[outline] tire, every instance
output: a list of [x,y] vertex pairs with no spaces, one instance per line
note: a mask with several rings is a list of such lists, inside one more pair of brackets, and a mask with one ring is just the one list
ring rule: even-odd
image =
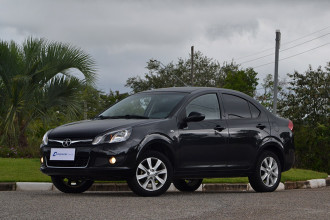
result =
[[177,179],[173,181],[174,186],[179,190],[183,192],[193,192],[199,188],[202,183],[203,179]]
[[249,181],[253,189],[257,192],[272,192],[276,190],[280,182],[281,176],[281,164],[279,159],[277,155],[272,152],[268,151],[264,151],[260,156],[255,167],[254,172],[253,174],[249,176]]
[[134,174],[127,180],[128,185],[132,191],[136,194],[140,196],[158,196],[166,192],[170,185],[172,180],[173,171],[172,166],[168,158],[161,153],[155,151],[151,151],[143,155],[138,161],[136,165],[134,170]]
[[87,180],[75,179],[58,176],[51,176],[52,181],[56,188],[61,191],[65,193],[81,193],[87,190],[91,187],[94,182],[93,180]]

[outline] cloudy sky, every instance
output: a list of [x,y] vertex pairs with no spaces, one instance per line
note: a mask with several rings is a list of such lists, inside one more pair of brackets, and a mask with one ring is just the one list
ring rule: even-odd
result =
[[280,61],[279,68],[279,77],[284,78],[288,72],[298,71],[304,72],[310,64],[315,68],[330,61],[330,0],[309,1],[299,0],[267,1],[263,0],[257,1],[171,1],[165,0],[157,1],[137,0],[133,1],[81,0],[0,0],[0,39],[6,41],[13,40],[17,42],[22,42],[29,36],[69,43],[81,48],[92,56],[97,63],[98,73],[97,87],[107,92],[111,89],[127,93],[131,89],[124,87],[127,78],[138,75],[143,76],[146,71],[145,67],[148,60],[152,58],[166,64],[179,58],[188,58],[191,46],[205,55],[221,62],[233,60],[239,63],[243,63],[242,67],[257,67],[258,78],[263,79],[267,73],[274,73],[274,64],[259,66],[274,61],[274,54],[251,62],[245,62],[273,53],[275,44],[275,30],[280,29],[282,35],[280,59],[307,51],[300,55]]

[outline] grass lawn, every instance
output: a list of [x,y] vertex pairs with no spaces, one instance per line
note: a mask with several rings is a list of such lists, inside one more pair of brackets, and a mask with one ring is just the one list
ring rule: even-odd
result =
[[44,174],[40,171],[40,161],[38,158],[32,159],[9,158],[8,158],[0,158],[0,182],[49,182],[51,181],[50,177]]
[[[50,177],[44,174],[39,170],[40,166],[40,162],[38,158],[34,159],[24,159],[16,158],[18,159],[8,158],[0,158],[0,182],[51,182]],[[297,169],[292,169],[283,173],[282,174],[281,182],[290,181],[294,181],[314,179],[322,179],[327,178],[328,174],[309,170]],[[224,178],[204,179],[203,183],[247,183],[249,178],[243,177],[239,178]]]
[[[308,180],[313,179],[324,179],[328,177],[329,176],[325,173],[302,169],[289,169],[291,170],[282,173],[281,182],[292,181]],[[239,177],[237,178],[222,178],[204,179],[203,183],[248,183],[248,178],[246,177]]]

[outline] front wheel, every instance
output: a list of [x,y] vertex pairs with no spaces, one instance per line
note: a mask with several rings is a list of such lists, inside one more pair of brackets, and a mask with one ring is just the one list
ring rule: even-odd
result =
[[183,192],[192,192],[198,189],[202,183],[203,179],[175,179],[173,182],[174,186],[179,190]]
[[61,191],[65,193],[81,193],[87,190],[91,187],[94,182],[93,180],[85,180],[77,178],[69,178],[58,176],[51,176],[52,181],[56,188]]
[[135,167],[135,173],[128,179],[127,183],[131,190],[136,194],[142,196],[158,196],[166,192],[169,187],[171,183],[172,177],[172,166],[169,160],[161,153],[152,151],[147,153],[140,159]]
[[268,151],[264,151],[260,156],[255,167],[254,173],[253,174],[249,176],[249,181],[253,189],[258,192],[270,192],[275,191],[278,186],[280,182],[281,176],[281,165],[280,160],[279,160],[277,155],[272,152]]

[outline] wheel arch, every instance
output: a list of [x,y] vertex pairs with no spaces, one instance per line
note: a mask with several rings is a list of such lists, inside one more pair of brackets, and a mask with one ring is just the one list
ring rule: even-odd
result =
[[138,152],[136,158],[137,161],[145,152],[150,151],[156,151],[161,153],[165,155],[169,160],[174,168],[175,164],[175,158],[172,146],[173,146],[173,141],[168,137],[164,135],[160,134],[152,134],[146,136],[143,141],[142,140],[138,147]]
[[280,161],[281,165],[281,171],[283,171],[285,165],[285,161],[284,148],[282,144],[277,141],[273,139],[271,139],[273,140],[266,143],[261,147],[260,148],[257,155],[257,159],[259,158],[261,154],[265,151],[270,151],[277,155]]

